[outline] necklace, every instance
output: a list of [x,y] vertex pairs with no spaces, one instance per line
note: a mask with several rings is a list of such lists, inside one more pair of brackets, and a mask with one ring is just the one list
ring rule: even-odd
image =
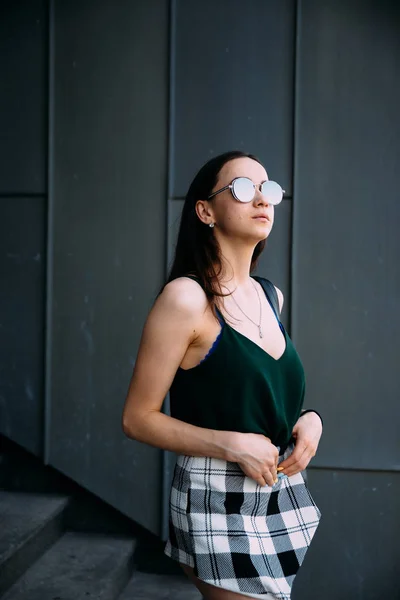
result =
[[259,337],[262,338],[263,334],[261,329],[262,313],[262,306],[260,296],[257,288],[253,281],[253,279],[251,279],[253,286],[256,290],[257,295],[259,303],[260,313],[259,323],[257,323],[250,318],[241,308],[235,299],[233,294],[232,292],[232,297],[236,305],[245,317],[250,320],[253,324],[257,326],[259,331]]

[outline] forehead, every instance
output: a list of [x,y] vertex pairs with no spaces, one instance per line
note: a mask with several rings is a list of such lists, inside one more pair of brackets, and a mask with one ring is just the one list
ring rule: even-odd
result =
[[219,174],[218,181],[223,184],[227,184],[235,178],[238,177],[248,177],[256,183],[259,183],[268,179],[267,173],[264,167],[256,161],[247,157],[240,157],[242,158],[237,158],[230,161],[224,165]]

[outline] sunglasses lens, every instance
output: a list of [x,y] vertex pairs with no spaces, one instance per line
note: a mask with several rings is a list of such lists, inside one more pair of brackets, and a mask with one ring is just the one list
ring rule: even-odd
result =
[[280,185],[273,181],[267,181],[262,184],[261,189],[262,193],[267,199],[270,204],[275,205],[279,204],[283,197],[283,191]]
[[244,177],[240,177],[233,181],[232,190],[236,199],[242,202],[250,202],[254,197],[255,192],[253,182],[249,179]]

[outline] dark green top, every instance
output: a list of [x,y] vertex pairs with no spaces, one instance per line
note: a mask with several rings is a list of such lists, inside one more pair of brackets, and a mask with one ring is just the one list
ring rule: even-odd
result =
[[263,434],[269,437],[272,443],[281,447],[289,442],[292,430],[299,416],[303,405],[305,389],[305,381],[304,370],[298,354],[292,342],[274,309],[273,303],[264,289],[268,300],[273,309],[286,340],[286,347],[281,357],[276,360],[250,339],[233,328],[224,320],[222,314],[218,311],[222,328],[210,352],[198,365],[189,369],[178,368],[170,390],[171,416],[194,425],[211,429]]

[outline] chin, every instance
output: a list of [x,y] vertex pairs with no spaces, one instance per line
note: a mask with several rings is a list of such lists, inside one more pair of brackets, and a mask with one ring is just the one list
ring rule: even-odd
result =
[[267,239],[268,239],[269,235],[270,232],[266,233],[261,239],[260,237],[258,241],[263,241]]
[[254,233],[261,239],[266,239],[269,235],[272,229],[272,224],[269,222],[262,222],[257,224],[259,225],[254,229]]
[[265,231],[264,234],[260,234],[256,235],[253,233],[251,236],[251,238],[252,242],[257,244],[258,243],[265,240],[269,237],[270,233],[270,231]]

